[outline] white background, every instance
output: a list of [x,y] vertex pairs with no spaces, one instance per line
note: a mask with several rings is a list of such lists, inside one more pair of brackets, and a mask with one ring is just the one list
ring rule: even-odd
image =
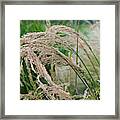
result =
[[[113,5],[68,5],[70,6],[62,5],[26,5],[28,6],[20,5],[6,5],[5,8],[5,114],[8,115],[114,115],[115,113],[115,6]],[[100,80],[101,84],[100,89],[100,100],[79,100],[81,101],[74,100],[70,101],[70,100],[43,100],[20,100],[20,20],[56,20],[100,20],[100,65],[101,63],[100,70]]]

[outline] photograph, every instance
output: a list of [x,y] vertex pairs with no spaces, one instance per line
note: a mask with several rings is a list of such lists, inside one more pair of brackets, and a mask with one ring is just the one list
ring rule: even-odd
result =
[[20,20],[20,100],[100,100],[100,20]]

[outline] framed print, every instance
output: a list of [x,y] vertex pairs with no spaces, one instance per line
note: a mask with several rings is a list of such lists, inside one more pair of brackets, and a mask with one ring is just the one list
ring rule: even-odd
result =
[[4,119],[119,119],[119,46],[119,12],[120,6],[118,0],[94,1],[83,1],[79,0],[79,1],[9,1],[4,1],[0,4],[2,9],[1,16],[1,88],[1,118]]

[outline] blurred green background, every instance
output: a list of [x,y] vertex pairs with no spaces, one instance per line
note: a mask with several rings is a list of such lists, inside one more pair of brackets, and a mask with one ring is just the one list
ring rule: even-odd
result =
[[[70,27],[71,27],[78,30],[83,33],[86,37],[88,37],[90,32],[91,31],[90,26],[94,24],[98,21],[100,20],[52,20],[48,21],[51,23],[47,23],[47,21],[45,20],[21,20],[20,23],[20,37],[27,33],[32,32],[43,32],[45,31],[47,26],[46,25],[50,24],[50,26],[55,25],[64,25]],[[77,25],[78,23],[79,25],[79,26]]]

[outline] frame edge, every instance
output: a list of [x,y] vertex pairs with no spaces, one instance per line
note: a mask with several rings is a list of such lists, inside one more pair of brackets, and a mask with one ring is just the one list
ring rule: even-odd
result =
[[[23,118],[28,119],[30,118],[27,115],[19,117],[21,116],[17,115],[19,116],[16,115],[16,117],[11,115],[5,115],[5,104],[3,104],[5,101],[5,69],[5,5],[12,5],[17,3],[17,5],[23,4],[23,1],[2,1],[1,4],[1,36],[1,56],[0,54],[1,60],[0,67],[1,72],[0,76],[1,80],[1,85],[0,83],[1,89],[0,93],[1,98],[0,105],[1,109],[0,116],[0,120],[1,118],[4,119],[8,118],[11,119],[11,118],[14,119],[18,118],[25,119]],[[120,30],[119,32],[120,24],[120,2],[118,1],[113,2],[109,1],[105,2],[101,1],[91,1],[96,3],[95,4],[95,5],[100,3],[105,4],[112,2],[109,4],[115,4],[115,47],[115,59],[117,60],[114,62],[118,64],[115,64],[115,79],[117,79],[118,77],[118,80],[115,80],[115,87],[116,85],[115,92],[115,96],[118,96],[118,100],[116,97],[114,102],[118,104],[115,104],[115,115],[111,115],[111,117],[109,118],[119,119],[119,102],[119,70],[120,68],[118,68],[119,64],[119,38],[120,40],[119,36]],[[41,5],[46,2],[46,4],[64,4],[68,4],[69,2],[70,1],[64,2],[65,1],[59,2],[61,1],[56,2],[56,1],[51,2],[45,1],[35,1],[36,4],[41,2]],[[66,118],[69,119],[68,117],[62,116],[46,116],[46,117],[41,115],[41,118],[37,118],[40,116],[36,116],[36,119],[49,119],[47,118],[55,119],[59,119],[64,117],[66,120]],[[81,1],[81,4],[85,3],[89,4],[88,1]],[[98,119],[103,118],[101,119],[108,118],[105,114],[104,118],[100,117],[98,117]],[[24,1],[26,6],[27,4],[28,6],[29,1]],[[79,118],[85,119],[84,116],[80,115]],[[33,119],[34,117],[35,116],[31,116],[30,119]],[[73,2],[77,2],[75,1],[71,1],[71,5]],[[73,117],[76,119],[78,119],[78,117],[76,116],[77,118]],[[89,116],[92,120],[93,116],[92,118]],[[96,119],[96,115],[95,118],[93,119]],[[89,118],[87,117],[86,117],[87,119]],[[93,4],[92,2],[91,4]],[[29,5],[31,5],[30,3]],[[71,118],[73,118],[72,116]],[[117,36],[119,37],[116,37]],[[117,78],[116,77],[117,75]]]

